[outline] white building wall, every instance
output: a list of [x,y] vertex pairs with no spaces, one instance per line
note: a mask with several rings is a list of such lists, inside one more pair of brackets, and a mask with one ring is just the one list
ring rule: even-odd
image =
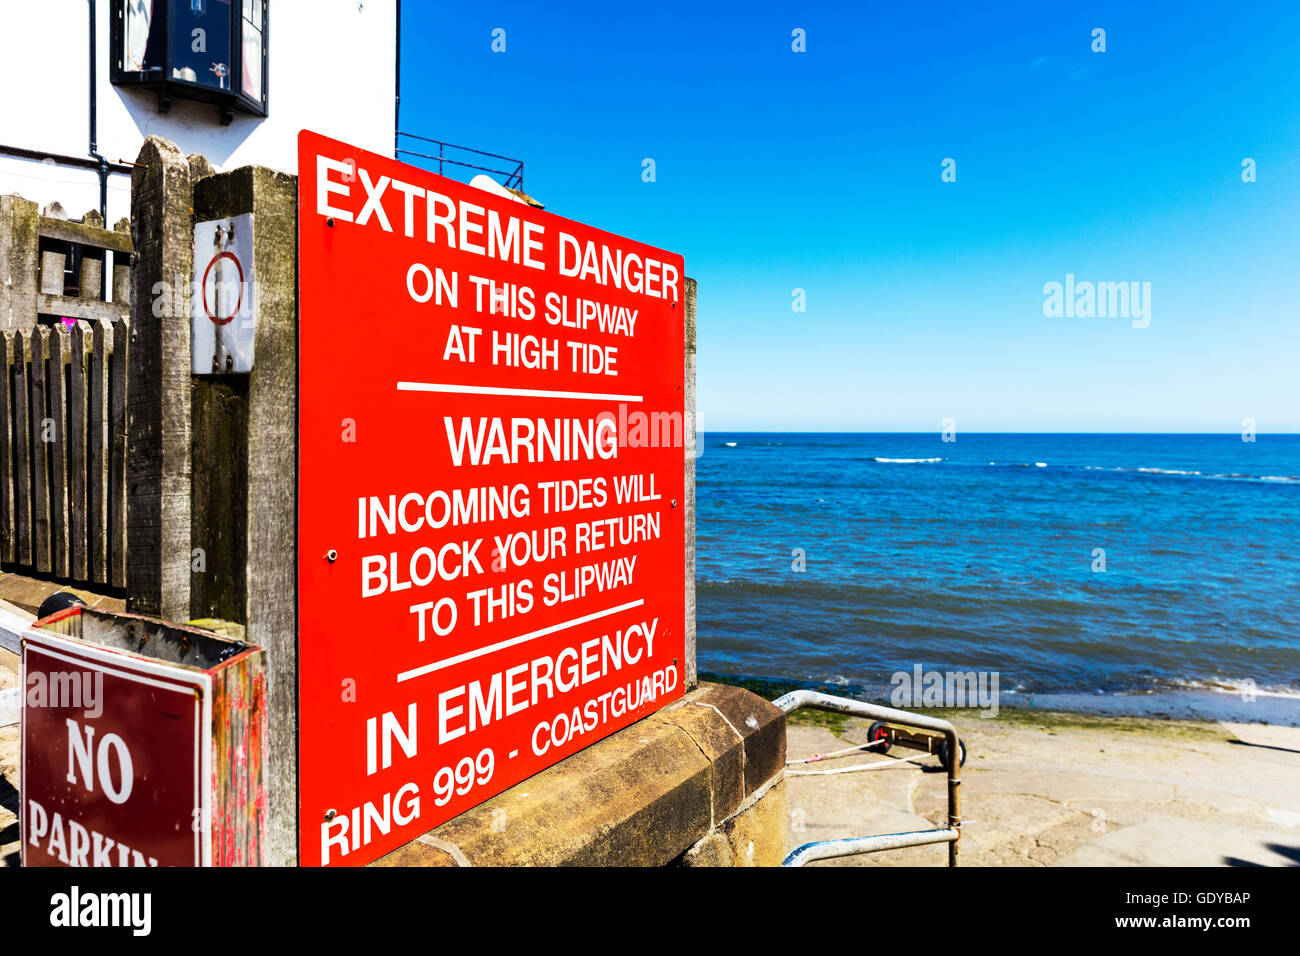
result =
[[[269,116],[262,118],[237,113],[230,126],[222,126],[217,106],[174,99],[169,113],[158,113],[156,93],[112,85],[110,78],[111,0],[97,0],[98,148],[110,162],[134,160],[146,135],[160,135],[177,143],[184,153],[202,153],[220,170],[256,164],[296,173],[296,140],[299,129],[311,129],[384,155],[393,155],[396,36],[396,0],[270,0],[268,70]],[[0,88],[5,91],[0,110],[0,144],[79,157],[89,155],[88,0],[0,0]],[[0,194],[16,192],[43,205],[59,200],[73,218],[99,206],[98,176],[94,171],[0,156]],[[129,213],[129,176],[110,175],[108,225]]]

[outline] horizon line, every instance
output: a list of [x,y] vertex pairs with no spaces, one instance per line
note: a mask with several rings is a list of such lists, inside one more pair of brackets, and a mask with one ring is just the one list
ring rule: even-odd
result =
[[[1088,431],[1084,430],[1066,431],[994,430],[983,431],[963,430],[957,435],[1126,435],[1139,436],[1162,435],[1196,437],[1220,437],[1231,436],[1240,437],[1240,430],[1215,431]],[[805,429],[801,430],[744,428],[740,429],[699,429],[696,434],[812,434],[869,435],[942,435],[944,430],[905,430]],[[1290,437],[1300,437],[1300,431],[1289,431],[1273,432],[1255,431],[1255,436]]]

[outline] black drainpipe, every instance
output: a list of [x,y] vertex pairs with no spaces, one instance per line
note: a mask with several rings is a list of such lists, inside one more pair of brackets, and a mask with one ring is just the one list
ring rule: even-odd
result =
[[396,0],[396,38],[395,97],[394,120],[394,158],[396,158],[396,151],[399,147],[400,113],[400,65],[401,55],[400,51],[401,33],[401,0]]
[[96,0],[88,0],[89,18],[89,155],[97,161],[100,191],[100,212],[105,228],[112,228],[107,219],[107,186],[109,171],[109,165],[105,157],[99,154],[97,147],[97,28]]

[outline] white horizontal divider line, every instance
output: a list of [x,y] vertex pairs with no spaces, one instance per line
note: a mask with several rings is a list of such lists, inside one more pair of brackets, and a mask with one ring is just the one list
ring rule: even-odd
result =
[[645,396],[520,388],[398,381],[396,388],[400,391],[512,396],[630,402],[641,403]]
[[542,637],[643,605],[645,600],[640,599],[544,628],[407,671],[398,674],[397,681],[401,682],[433,672]]

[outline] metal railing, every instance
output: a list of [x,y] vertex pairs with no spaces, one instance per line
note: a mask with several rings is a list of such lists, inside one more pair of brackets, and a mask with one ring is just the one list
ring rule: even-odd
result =
[[[524,164],[521,160],[400,131],[396,134],[395,152],[399,157],[403,155],[419,157],[438,163],[438,174],[444,174],[444,164],[491,173],[505,177],[503,186],[523,191]],[[499,160],[511,165],[504,169],[498,169],[454,157],[464,153]],[[438,147],[436,154],[405,148],[401,145],[403,137]],[[453,155],[446,155],[450,149]]]
[[944,842],[949,844],[948,865],[953,868],[958,865],[961,821],[960,810],[960,782],[961,746],[955,729],[948,721],[808,690],[797,690],[779,698],[772,703],[788,714],[804,707],[878,720],[940,732],[946,736],[949,757],[946,761],[948,780],[948,825],[937,829],[873,835],[808,843],[793,850],[783,861],[783,866],[798,867],[813,861]]

